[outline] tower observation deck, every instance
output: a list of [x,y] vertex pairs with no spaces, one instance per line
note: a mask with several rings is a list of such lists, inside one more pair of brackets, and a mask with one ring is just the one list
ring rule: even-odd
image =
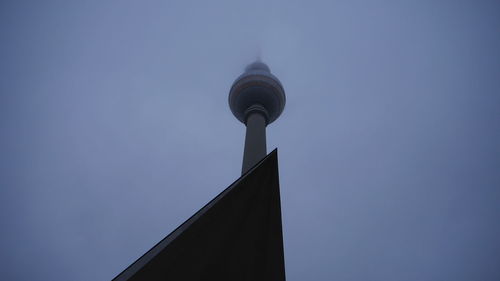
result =
[[244,73],[237,78],[230,89],[229,98],[229,106],[234,116],[240,121],[246,125],[246,132],[243,161],[242,170],[242,175],[267,155],[266,140],[266,126],[274,121],[280,116],[284,109],[286,100],[284,89],[278,78],[271,74],[270,68],[264,63],[260,61],[256,61],[246,67]]

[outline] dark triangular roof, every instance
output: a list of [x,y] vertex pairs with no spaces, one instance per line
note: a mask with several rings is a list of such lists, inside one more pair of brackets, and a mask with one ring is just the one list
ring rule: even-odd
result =
[[113,280],[229,280],[262,280],[285,281],[282,233],[277,156],[277,150],[274,150],[250,170],[140,258]]

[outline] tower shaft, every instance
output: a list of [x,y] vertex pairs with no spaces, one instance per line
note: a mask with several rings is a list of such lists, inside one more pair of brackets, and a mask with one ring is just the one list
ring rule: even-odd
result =
[[247,118],[246,127],[246,131],[244,152],[242,170],[242,174],[244,174],[251,168],[267,155],[266,140],[266,120],[263,114],[256,112],[252,112]]

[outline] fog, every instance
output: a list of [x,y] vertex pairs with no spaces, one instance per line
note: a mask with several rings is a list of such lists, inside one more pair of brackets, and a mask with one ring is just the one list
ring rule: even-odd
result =
[[227,100],[230,86],[246,65],[260,56],[286,88],[287,104],[281,117],[267,128],[268,151],[278,147],[286,270],[288,280],[420,281],[425,280],[500,280],[500,4],[494,1],[354,1],[1,1],[0,6],[0,268],[1,280],[110,280],[240,176],[245,128],[230,113]]

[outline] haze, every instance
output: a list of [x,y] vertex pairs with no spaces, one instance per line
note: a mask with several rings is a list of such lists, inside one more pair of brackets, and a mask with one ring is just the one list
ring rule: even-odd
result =
[[245,127],[231,115],[227,101],[230,84],[259,54],[284,85],[288,100],[283,115],[268,127],[268,152],[278,146],[287,280],[420,281],[499,281],[500,273],[500,4],[494,1],[225,1],[1,1],[0,6],[0,259],[1,280],[110,280],[236,179],[240,175]]

